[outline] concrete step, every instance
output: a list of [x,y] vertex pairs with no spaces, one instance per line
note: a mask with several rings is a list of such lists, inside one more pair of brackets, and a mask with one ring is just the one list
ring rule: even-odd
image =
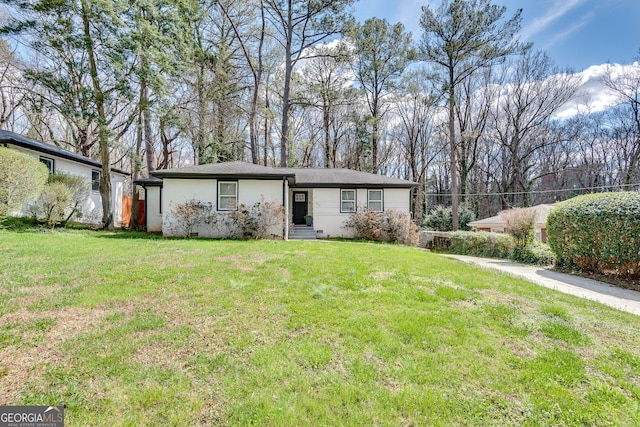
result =
[[289,230],[289,239],[298,240],[308,240],[317,239],[317,235],[313,227],[308,226],[304,225],[295,226]]

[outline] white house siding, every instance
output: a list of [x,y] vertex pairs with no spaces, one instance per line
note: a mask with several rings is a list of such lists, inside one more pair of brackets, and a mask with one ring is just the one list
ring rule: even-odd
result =
[[[89,186],[91,185],[92,170],[101,172],[101,168],[76,162],[48,154],[44,154],[37,151],[21,147],[10,145],[10,148],[27,154],[37,159],[41,157],[49,158],[54,160],[54,173],[62,173],[85,177]],[[81,217],[74,219],[80,222],[87,223],[100,223],[102,219],[102,203],[99,191],[90,191],[88,198],[81,207]],[[114,225],[119,228],[122,223],[122,199],[125,179],[123,175],[111,172],[112,196],[112,204],[114,216]],[[28,212],[22,212],[23,215],[28,215]]]
[[[353,230],[344,227],[351,213],[340,213],[340,188],[315,188],[309,193],[312,193],[313,206],[312,210],[314,229],[323,237],[353,237]],[[383,204],[385,210],[394,209],[409,214],[410,212],[410,190],[406,188],[385,188],[383,191]],[[356,190],[356,203],[359,209],[364,209],[367,205],[368,192],[364,187]],[[348,189],[347,185],[343,188]]]
[[392,209],[402,212],[410,214],[411,213],[410,198],[410,189],[404,188],[389,188],[384,190],[384,206],[385,210]]
[[[228,214],[223,211],[217,211],[217,179],[191,179],[163,178],[162,207],[162,231],[165,236],[181,235],[182,231],[180,226],[175,220],[172,210],[176,204],[180,204],[193,199],[206,203],[211,203],[214,213],[222,215]],[[238,202],[249,208],[260,201],[282,204],[283,184],[282,180],[253,180],[239,179],[238,184]],[[227,237],[225,230],[204,225],[193,230],[200,237]],[[277,229],[272,230],[272,234],[282,235],[282,226],[278,225]],[[232,179],[228,181],[237,181]]]
[[161,194],[162,188],[153,186],[146,189],[146,198],[145,202],[146,206],[145,217],[147,231],[154,232],[158,232],[162,231],[162,227],[161,198]]
[[[121,174],[117,174],[112,171],[111,174],[112,196],[112,205],[114,221],[114,227],[122,227],[122,218],[123,214],[122,209],[122,202],[124,194],[124,178]],[[98,195],[99,198],[99,192]]]
[[249,207],[254,204],[261,201],[263,197],[265,202],[277,202],[282,204],[283,198],[283,180],[245,180],[238,180],[238,198],[240,203]]

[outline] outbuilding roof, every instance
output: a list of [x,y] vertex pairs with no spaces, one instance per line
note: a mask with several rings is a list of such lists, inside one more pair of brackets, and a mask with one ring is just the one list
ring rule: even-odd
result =
[[[0,130],[0,144],[7,143],[29,149],[46,154],[51,155],[98,168],[102,168],[102,164],[99,162],[87,157],[67,151],[58,147],[39,141],[35,140],[13,132],[4,130]],[[116,168],[111,168],[111,171],[124,175],[131,175],[127,172]]]
[[[536,205],[529,208],[535,212],[535,225],[542,227],[544,227],[546,223],[547,218],[550,211],[554,205],[552,204],[539,204],[541,205]],[[479,228],[492,225],[503,226],[507,223],[505,221],[498,213],[498,215],[483,219],[475,221],[469,222],[468,225],[472,227]]]
[[410,181],[364,172],[340,168],[325,169],[321,168],[273,168],[240,161],[218,163],[155,171],[151,175],[160,178],[205,178],[238,179],[242,178],[249,179],[288,179],[291,187],[387,187],[410,188],[419,185]]

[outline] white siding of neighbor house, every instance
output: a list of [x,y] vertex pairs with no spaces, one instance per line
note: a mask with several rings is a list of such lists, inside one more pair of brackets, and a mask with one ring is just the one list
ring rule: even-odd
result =
[[[225,211],[217,211],[217,193],[218,181],[214,179],[189,179],[163,178],[162,207],[162,231],[165,236],[181,235],[181,230],[173,215],[172,210],[176,204],[180,204],[193,199],[206,203],[211,203],[213,212],[220,215],[227,215]],[[243,204],[248,208],[258,202],[275,202],[279,205],[282,205],[283,184],[282,180],[247,180],[239,179],[238,184],[238,203]],[[194,230],[201,237],[226,237],[224,230],[216,229],[210,226],[203,225]],[[273,235],[282,235],[282,225],[278,225],[277,229],[271,230]],[[237,181],[230,178],[228,181]]]
[[[54,173],[62,173],[85,177],[90,187],[91,183],[92,171],[100,171],[102,169],[70,160],[32,150],[26,148],[9,145],[10,148],[32,156],[37,159],[41,157],[49,158],[54,160]],[[99,191],[90,191],[89,196],[81,208],[82,215],[74,220],[85,223],[100,223],[102,219],[102,203]],[[111,176],[112,194],[112,203],[114,218],[114,226],[120,227],[122,223],[122,199],[124,188],[124,176],[112,172]],[[23,211],[22,215],[28,215],[27,211]]]
[[[340,213],[340,188],[315,188],[310,190],[311,207],[308,213],[313,216],[313,228],[319,232],[320,237],[353,237],[353,230],[343,227],[351,213]],[[410,190],[406,188],[385,188],[383,191],[383,202],[384,210],[392,209],[409,214],[410,212]],[[360,189],[356,190],[356,203],[359,209],[366,209],[368,193],[366,189]],[[295,191],[306,191],[303,189],[301,190],[296,188]],[[343,189],[348,189],[347,185]]]
[[162,187],[148,187],[146,190],[146,199],[145,203],[146,205],[145,218],[147,231],[154,232],[158,232],[162,231],[162,214],[160,210],[161,195]]

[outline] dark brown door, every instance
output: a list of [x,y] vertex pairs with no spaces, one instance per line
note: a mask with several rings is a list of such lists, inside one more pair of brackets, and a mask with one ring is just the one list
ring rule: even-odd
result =
[[305,217],[308,213],[308,203],[307,205],[308,193],[306,192],[293,192],[293,224],[305,224]]

